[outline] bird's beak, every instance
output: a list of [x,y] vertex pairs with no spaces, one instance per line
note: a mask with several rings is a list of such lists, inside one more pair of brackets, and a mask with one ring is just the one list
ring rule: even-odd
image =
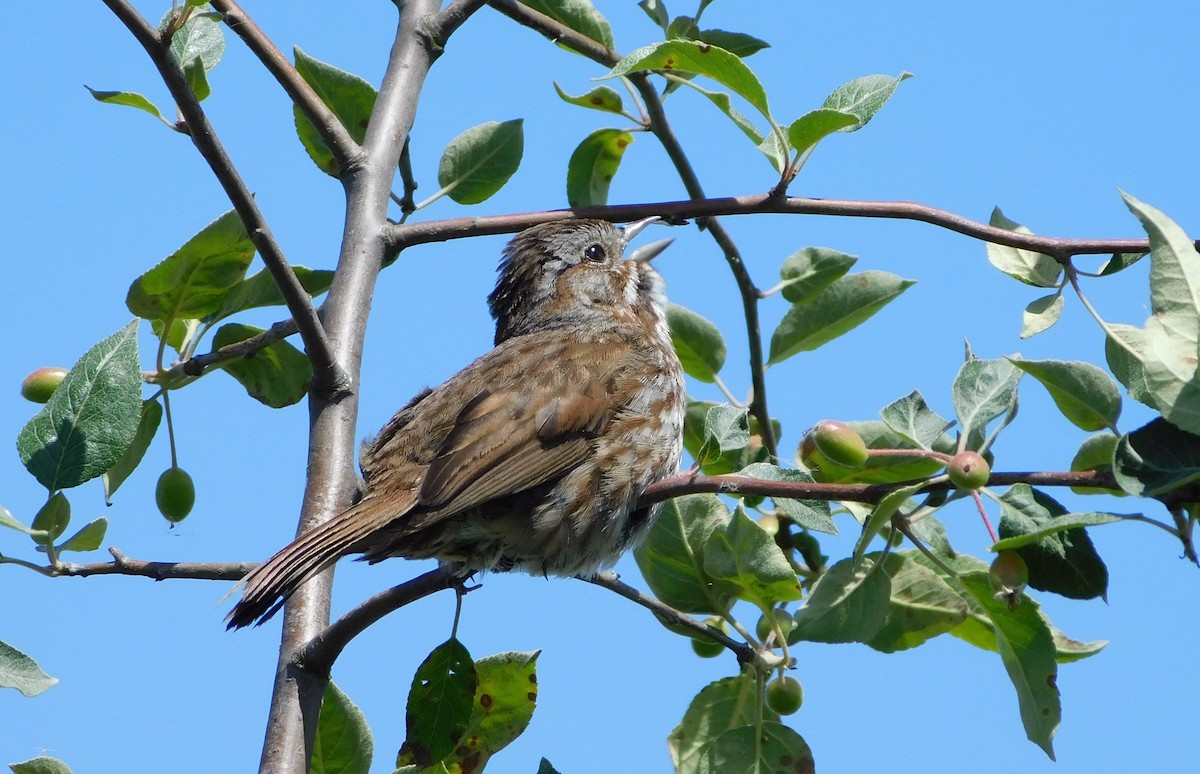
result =
[[653,216],[640,220],[631,222],[622,228],[623,241],[627,244],[648,225],[649,225],[662,219],[658,216]]
[[[626,260],[649,262],[665,250],[674,240],[670,239],[664,239],[639,247],[626,255]],[[632,222],[623,227],[622,232],[623,239],[626,245],[639,233],[648,226],[662,219],[658,216],[651,217]]]
[[627,260],[647,263],[656,257],[660,254],[675,241],[672,237],[667,239],[659,240],[639,247],[628,254]]

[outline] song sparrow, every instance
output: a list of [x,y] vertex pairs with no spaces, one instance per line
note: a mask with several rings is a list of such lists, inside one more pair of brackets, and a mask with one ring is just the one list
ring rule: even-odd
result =
[[419,394],[363,447],[360,460],[365,486],[361,501],[297,539],[247,576],[242,599],[227,617],[231,628],[267,620],[298,586],[348,553],[360,553],[371,563],[390,557],[437,558],[465,577],[475,572],[520,570],[539,575],[588,576],[611,564],[646,533],[661,505],[637,507],[638,496],[650,484],[678,470],[685,403],[683,376],[666,324],[662,278],[647,262],[668,243],[648,247],[645,255],[622,259],[627,242],[654,218],[619,228],[605,221],[575,220],[538,225],[517,235],[505,249],[497,285],[488,302],[497,324],[495,348],[435,389]]

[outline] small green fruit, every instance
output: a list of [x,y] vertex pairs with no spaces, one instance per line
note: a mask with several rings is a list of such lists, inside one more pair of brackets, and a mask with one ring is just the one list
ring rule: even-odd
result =
[[1013,591],[1019,594],[1027,586],[1029,578],[1029,572],[1026,562],[1018,552],[1011,550],[1002,550],[997,555],[989,569],[989,578],[993,591],[998,593]]
[[801,707],[803,700],[803,687],[798,680],[785,674],[773,680],[766,687],[766,702],[769,708],[781,715],[792,715]]
[[192,510],[195,500],[195,488],[191,476],[181,468],[173,467],[166,470],[159,478],[156,488],[156,504],[162,515],[170,522],[177,523],[183,520]]
[[990,465],[981,455],[973,451],[965,451],[954,456],[948,465],[947,470],[951,483],[957,488],[967,490],[976,490],[986,485],[989,479],[991,471]]
[[867,462],[869,455],[866,445],[861,436],[846,424],[831,420],[822,420],[811,430],[808,437],[812,440],[816,450],[827,459],[834,464],[853,469],[862,468]]
[[67,369],[59,367],[43,367],[33,371],[22,380],[20,391],[21,396],[32,402],[42,404],[47,403],[55,391],[68,373]]
[[[775,623],[774,628],[768,616],[760,616],[756,628],[756,633],[760,642],[765,642],[772,632],[776,629],[786,638],[789,644],[796,644],[792,637],[792,632],[795,627],[795,620],[792,615],[785,610],[774,608],[771,613]],[[780,645],[777,638],[773,645]]]
[[[706,637],[700,636],[691,638],[691,643],[694,653],[703,658],[714,658],[722,654],[726,648],[721,644]],[[723,619],[713,616],[705,620],[705,625],[727,633],[727,628]]]

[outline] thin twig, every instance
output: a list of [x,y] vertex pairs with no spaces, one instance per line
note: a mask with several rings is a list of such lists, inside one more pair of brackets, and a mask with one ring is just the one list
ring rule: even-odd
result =
[[446,7],[430,19],[426,26],[426,31],[432,44],[439,49],[444,47],[451,34],[461,26],[465,21],[485,4],[488,0],[452,0]]
[[62,563],[49,574],[61,576],[86,577],[97,575],[121,575],[146,577],[158,581],[174,579],[223,580],[238,581],[258,565],[254,562],[172,562],[150,561],[129,558],[116,548],[108,548],[114,561],[102,563]]
[[340,170],[345,170],[361,156],[361,148],[334,113],[300,74],[292,63],[275,45],[235,0],[212,0],[213,7],[220,11],[230,29],[239,36],[273,76],[300,110],[309,120],[332,154],[335,163]]
[[175,101],[194,145],[207,162],[233,205],[277,285],[298,327],[314,370],[313,390],[319,394],[336,395],[347,387],[348,380],[334,358],[327,336],[310,298],[292,270],[253,197],[224,148],[191,90],[185,77],[156,30],[125,0],[103,0],[107,6],[130,31],[147,52]]
[[442,590],[452,588],[461,582],[453,573],[440,566],[411,580],[374,595],[345,614],[297,651],[294,661],[300,668],[317,675],[328,676],[336,659],[352,639],[386,615],[408,604]]
[[[917,481],[908,481],[889,484],[852,484],[816,483],[768,480],[735,475],[724,475],[699,477],[686,472],[659,481],[647,487],[639,500],[639,507],[689,494],[702,493],[729,493],[798,499],[876,503],[893,491],[911,485]],[[988,486],[1002,486],[1023,483],[1033,486],[1056,487],[1094,487],[1118,490],[1115,481],[1110,471],[1065,471],[1061,472],[1006,472],[992,473],[987,482]],[[951,491],[955,487],[946,480],[934,480],[919,492]]]
[[820,199],[800,197],[773,198],[766,193],[742,196],[695,200],[626,204],[488,216],[454,218],[389,227],[390,254],[414,245],[476,236],[513,233],[541,223],[578,217],[626,221],[657,215],[673,221],[717,215],[784,214],[856,217],[921,221],[983,241],[1041,252],[1064,260],[1073,255],[1149,251],[1147,239],[1082,239],[1039,236],[1000,229],[947,211],[910,201],[883,201]]
[[754,648],[746,643],[735,640],[716,628],[707,625],[620,581],[615,572],[603,572],[591,577],[581,577],[580,579],[614,592],[648,609],[664,622],[674,626],[687,628],[722,645],[734,653],[740,663],[752,663],[759,659],[759,654]]

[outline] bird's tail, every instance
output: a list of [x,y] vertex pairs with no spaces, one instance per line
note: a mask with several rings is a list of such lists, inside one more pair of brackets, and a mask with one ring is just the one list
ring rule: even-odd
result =
[[371,533],[379,529],[397,516],[394,508],[388,508],[386,516],[376,502],[368,497],[335,517],[300,536],[246,576],[241,599],[226,617],[227,628],[232,629],[261,624],[273,616],[290,596],[305,582],[333,564],[342,556],[356,551],[356,545]]

